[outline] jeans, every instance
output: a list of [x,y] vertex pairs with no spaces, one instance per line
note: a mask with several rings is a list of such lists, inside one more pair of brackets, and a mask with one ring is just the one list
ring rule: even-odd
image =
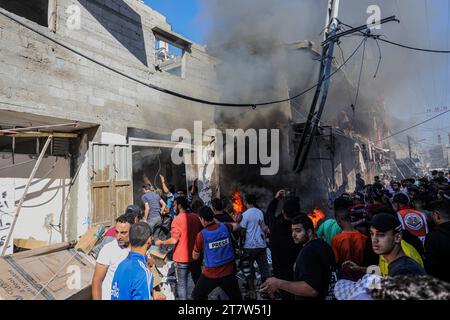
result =
[[256,263],[257,261],[259,271],[261,275],[261,280],[264,281],[268,278],[270,277],[270,271],[266,252],[266,248],[245,249],[244,247],[244,250],[245,254],[249,257],[250,271],[250,276],[247,278],[250,280],[254,280],[255,278],[255,272],[254,263],[256,259]]
[[[159,216],[155,216],[153,217],[149,217],[148,219],[148,223],[151,228],[152,232],[152,236],[154,237],[155,227],[162,224],[162,218]],[[155,241],[159,239],[155,239]]]
[[180,263],[176,262],[177,289],[178,300],[186,300],[190,299],[192,291],[193,291],[195,284],[198,280],[200,276],[201,272],[201,266],[198,262],[184,263]]

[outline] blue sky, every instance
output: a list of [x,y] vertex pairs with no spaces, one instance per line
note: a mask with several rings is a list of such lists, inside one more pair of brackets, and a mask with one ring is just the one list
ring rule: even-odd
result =
[[145,0],[145,3],[157,11],[166,16],[168,23],[172,25],[173,30],[192,41],[202,44],[204,39],[204,31],[198,19],[197,19],[200,12],[200,0]]

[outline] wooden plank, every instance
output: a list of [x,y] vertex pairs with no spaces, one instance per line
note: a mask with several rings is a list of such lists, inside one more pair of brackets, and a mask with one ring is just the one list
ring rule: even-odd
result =
[[105,226],[94,226],[89,229],[78,241],[76,246],[75,247],[76,250],[79,250],[87,254],[92,250],[96,243],[105,232],[106,231],[104,227]]
[[99,188],[109,188],[110,184],[110,182],[106,181],[98,181],[100,182],[95,182],[92,184],[94,188],[98,189]]
[[150,254],[155,257],[161,260],[164,260],[166,258],[167,254],[163,254],[158,250],[160,249],[152,251],[151,250]]
[[5,242],[5,244],[1,254],[3,257],[5,254],[11,239],[18,218],[23,204],[25,200],[28,190],[44,156],[47,149],[49,145],[52,140],[52,136],[49,136],[45,144],[33,169],[31,174],[28,179],[25,189],[18,205],[16,211],[12,224]]
[[45,241],[38,240],[32,239],[23,239],[17,238],[13,240],[13,242],[15,247],[23,249],[28,249],[28,250],[40,248],[48,246],[48,243]]
[[156,287],[162,282],[161,277],[158,270],[157,270],[156,266],[152,266],[150,269],[150,270],[154,276],[154,287]]
[[71,247],[71,244],[68,242],[63,242],[65,243],[60,243],[51,245],[37,249],[30,250],[17,253],[14,254],[14,259],[22,259],[30,257],[42,255],[51,253],[59,251],[65,250]]
[[118,186],[129,186],[131,185],[131,181],[129,180],[116,180],[115,183],[116,188]]
[[79,137],[79,135],[78,134],[70,133],[66,133],[46,132],[19,132],[15,133],[10,131],[11,132],[6,132],[0,133],[0,136],[4,136],[20,138],[41,137],[47,137],[51,136],[61,138],[75,139]]
[[[88,287],[90,287],[95,266],[95,262],[89,257],[81,253],[77,253],[73,250],[60,250],[60,251],[24,258],[18,258],[18,254],[7,256],[0,259],[0,282],[3,284],[0,287],[0,300],[62,300],[80,297],[80,293],[85,293]],[[77,281],[78,286],[70,286],[72,273],[68,267],[76,267],[79,271],[79,278]]]

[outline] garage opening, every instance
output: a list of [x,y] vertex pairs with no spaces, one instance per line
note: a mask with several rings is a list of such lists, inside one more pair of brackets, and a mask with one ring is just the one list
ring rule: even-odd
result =
[[49,1],[47,0],[17,1],[19,0],[0,0],[0,7],[19,16],[23,17],[34,22],[46,27],[48,27],[48,17]]
[[[141,198],[143,194],[142,186],[149,183],[157,189],[162,189],[160,175],[164,176],[168,187],[173,186],[176,191],[182,190],[186,191],[196,177],[196,170],[194,165],[182,163],[178,164],[173,163],[171,155],[175,148],[179,148],[176,143],[169,141],[134,138],[129,138],[129,142],[132,147],[133,186],[133,198],[135,204],[142,205]],[[183,150],[178,149],[179,154],[184,157],[192,152],[191,146],[187,144]]]
[[135,146],[132,151],[133,157],[133,185],[134,203],[141,204],[142,188],[143,184],[150,184],[156,188],[162,189],[160,175],[164,176],[167,184],[174,186],[176,190],[187,189],[186,168],[184,164],[177,165],[172,162],[171,159],[172,148],[156,147],[149,147]]

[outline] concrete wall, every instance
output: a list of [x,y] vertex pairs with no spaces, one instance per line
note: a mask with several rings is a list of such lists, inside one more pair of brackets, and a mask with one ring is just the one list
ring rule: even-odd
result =
[[[98,129],[85,135],[75,150],[69,177],[75,177],[69,196],[66,240],[74,240],[89,227],[90,208],[89,189],[90,184],[88,154],[89,141],[112,143],[126,143],[128,128],[134,128],[167,138],[176,128],[185,128],[193,132],[193,120],[202,120],[205,130],[214,126],[214,108],[180,99],[154,90],[111,71],[39,35],[0,14],[0,110],[8,110],[29,114],[48,116],[65,120],[86,122],[98,125]],[[172,30],[164,16],[137,0],[57,0],[56,34],[36,23],[8,12],[0,7],[0,11],[9,15],[51,38],[99,62],[142,81],[188,95],[218,101],[214,68],[216,61],[208,55],[204,47],[194,44],[184,57],[185,69],[183,78],[155,70],[154,44],[155,38],[152,28],[156,26],[162,29]],[[78,11],[80,26],[74,29]],[[8,123],[8,118],[1,121]]]
[[[1,102],[17,104],[15,110],[97,123],[101,126],[101,131],[121,134],[125,136],[127,127],[133,127],[169,133],[175,128],[192,126],[192,120],[202,120],[212,123],[214,112],[213,108],[188,102],[156,91],[118,75],[59,46],[10,20],[4,16],[0,16],[0,108],[11,108]],[[164,17],[138,1],[60,0],[57,9],[57,29],[56,34],[51,33],[48,29],[20,17],[15,17],[47,35],[111,67],[131,75],[145,82],[191,95],[211,99],[215,98],[213,60],[206,53],[202,46],[192,45],[192,53],[186,54],[186,78],[182,78],[155,71],[154,64],[154,36],[151,29],[156,26],[166,29],[171,29]],[[80,30],[70,30],[71,5],[80,10]]]
[[[45,227],[46,220],[52,224],[59,225],[60,217],[64,220],[65,214],[64,204],[68,196],[68,188],[70,181],[70,160],[59,157],[48,157],[44,158],[28,191],[27,196],[22,208],[15,228],[13,234],[13,238],[32,238],[52,243],[62,242],[62,233],[54,229]],[[6,228],[8,223],[12,223],[13,217],[16,206],[19,202],[23,194],[26,184],[36,162],[27,155],[15,154],[15,162],[16,166],[13,166],[11,154],[5,153],[0,153],[0,197],[2,200],[0,206],[1,218],[3,227],[0,232],[0,238],[8,234],[10,228]]]

